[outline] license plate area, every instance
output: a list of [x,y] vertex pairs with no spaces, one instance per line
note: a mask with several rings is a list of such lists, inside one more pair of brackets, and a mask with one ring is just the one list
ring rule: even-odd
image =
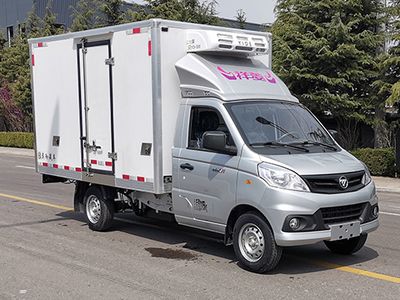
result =
[[329,225],[329,226],[331,230],[331,241],[342,240],[348,239],[359,236],[360,234],[360,221],[352,221],[354,222],[350,222],[341,224],[335,224]]

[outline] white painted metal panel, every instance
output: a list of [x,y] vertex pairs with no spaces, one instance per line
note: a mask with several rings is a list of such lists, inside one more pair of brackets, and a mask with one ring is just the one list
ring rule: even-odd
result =
[[[32,60],[33,89],[36,139],[36,146],[38,165],[43,167],[44,173],[53,174],[56,169],[58,173],[61,169],[69,174],[70,178],[77,178],[81,176],[79,172],[81,167],[80,133],[78,88],[77,57],[76,50],[72,39],[54,41],[43,44],[38,48],[36,43],[31,49],[33,55]],[[52,142],[59,137],[59,144],[57,147],[57,141]]]
[[[83,56],[82,49],[79,50],[80,55],[81,87],[81,94],[82,100],[86,95],[88,127],[87,125],[88,132],[85,132],[85,118],[83,118],[83,132],[86,137],[86,141],[91,147],[88,158],[84,150],[84,168],[88,167],[92,170],[112,172],[112,159],[107,156],[112,152],[112,144],[111,99],[110,88],[111,90],[110,66],[105,64],[105,60],[109,58],[109,50],[108,45],[99,45],[97,46],[88,46],[86,49],[87,53],[85,55],[86,61],[84,73]],[[85,108],[83,102],[82,104],[82,112]],[[86,78],[86,84],[84,84],[84,75]]]
[[175,63],[181,58],[186,55],[186,30],[177,28],[169,28],[168,32],[161,32],[161,76],[162,108],[162,130],[163,152],[163,176],[172,176],[172,150],[176,126],[179,125],[178,116],[179,106],[182,101],[178,74],[175,68]]
[[[115,164],[115,175],[117,179],[121,179],[125,181],[124,187],[134,186],[138,179],[147,183],[154,182],[153,147],[155,142],[153,136],[152,86],[151,59],[148,52],[148,45],[150,38],[149,33],[144,28],[141,33],[127,35],[125,31],[116,33],[114,35],[112,43],[112,52],[115,59],[115,66],[113,67],[114,89],[115,148],[118,158]],[[152,149],[149,155],[141,155],[141,151],[142,143],[152,143]]]

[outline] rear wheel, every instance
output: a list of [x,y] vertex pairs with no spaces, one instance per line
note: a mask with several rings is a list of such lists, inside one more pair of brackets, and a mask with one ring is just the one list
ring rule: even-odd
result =
[[324,241],[325,245],[334,253],[343,254],[351,254],[356,252],[360,250],[364,245],[367,239],[368,234],[364,234],[347,240],[331,241]]
[[266,221],[256,213],[251,212],[243,214],[239,217],[235,224],[233,232],[233,244],[235,253],[240,265],[247,270],[258,273],[264,273],[273,270],[279,262],[282,252],[282,248],[276,245],[276,243],[272,231]]
[[114,212],[114,206],[112,200],[106,199],[102,192],[100,188],[96,186],[92,186],[87,189],[84,199],[85,214],[86,218],[89,228],[95,231],[104,231],[110,228],[113,220]]

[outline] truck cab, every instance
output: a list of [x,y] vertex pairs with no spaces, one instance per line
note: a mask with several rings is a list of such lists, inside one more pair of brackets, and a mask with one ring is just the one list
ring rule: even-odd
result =
[[[241,59],[194,54],[186,57],[176,64],[184,94],[193,95],[202,90],[209,92],[211,86],[218,87],[213,93],[214,97],[187,97],[181,105],[173,152],[174,175],[173,198],[175,218],[179,223],[224,234],[226,243],[233,243],[237,257],[242,258],[242,264],[252,270],[265,270],[265,252],[269,251],[270,265],[274,262],[273,253],[279,256],[280,247],[310,244],[322,241],[334,252],[352,253],[360,249],[369,233],[378,227],[378,211],[376,191],[367,167],[340,146],[312,113],[288,92],[287,88],[273,72],[248,56]],[[204,75],[204,69],[208,69],[212,74]],[[201,74],[195,73],[197,69],[201,69]],[[204,67],[193,69],[200,64]]]

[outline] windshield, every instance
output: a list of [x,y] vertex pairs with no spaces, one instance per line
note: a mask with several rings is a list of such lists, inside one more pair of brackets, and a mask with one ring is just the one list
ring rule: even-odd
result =
[[310,112],[301,104],[295,103],[268,101],[246,102],[228,104],[228,108],[232,115],[247,144],[255,148],[264,148],[269,147],[275,149],[280,148],[280,152],[315,152],[336,151],[338,150],[336,145],[327,132]]

